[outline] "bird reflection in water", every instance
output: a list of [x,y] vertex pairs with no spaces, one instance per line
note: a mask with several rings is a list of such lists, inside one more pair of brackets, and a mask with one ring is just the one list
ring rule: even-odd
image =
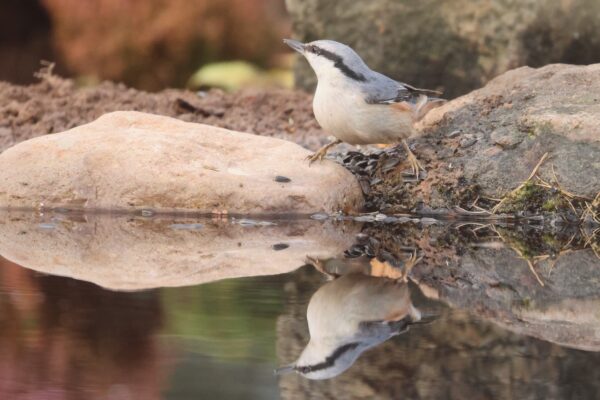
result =
[[298,359],[294,363],[276,370],[278,374],[296,372],[309,379],[329,379],[341,374],[351,366],[363,352],[384,342],[392,337],[407,331],[412,324],[421,323],[421,312],[413,306],[407,281],[407,274],[413,264],[417,261],[416,257],[411,257],[402,268],[389,261],[361,257],[352,259],[343,258],[320,260],[308,258],[308,262],[318,270],[332,278],[314,293],[308,305],[307,316],[310,340]]

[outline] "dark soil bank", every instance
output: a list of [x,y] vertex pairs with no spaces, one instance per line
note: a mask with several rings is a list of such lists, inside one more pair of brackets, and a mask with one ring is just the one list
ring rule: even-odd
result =
[[0,152],[21,141],[45,134],[60,132],[91,121],[108,112],[120,110],[133,110],[174,117],[185,121],[203,123],[234,130],[288,139],[310,148],[319,147],[323,135],[312,114],[311,96],[301,91],[277,90],[247,90],[233,94],[215,90],[197,94],[189,91],[170,89],[155,94],[132,89],[120,84],[105,82],[95,87],[77,88],[73,81],[59,78],[53,75],[44,75],[39,83],[28,86],[19,86],[0,81]]

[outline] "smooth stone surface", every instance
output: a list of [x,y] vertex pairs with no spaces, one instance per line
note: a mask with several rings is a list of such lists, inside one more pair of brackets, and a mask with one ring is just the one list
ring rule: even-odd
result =
[[[302,213],[350,211],[359,209],[363,203],[361,190],[355,178],[341,166],[327,160],[310,166],[305,160],[309,151],[291,142],[199,124],[189,123],[166,117],[136,112],[112,112],[91,123],[60,133],[38,137],[16,145],[0,155],[0,207],[19,208],[61,207],[92,209],[123,209],[190,210],[202,212],[225,211],[232,213]],[[286,176],[291,182],[276,182],[276,176]]]
[[478,140],[469,147],[460,149],[454,156],[453,163],[463,167],[465,179],[480,186],[484,195],[494,198],[500,197],[517,186],[527,178],[544,153],[549,152],[549,157],[539,171],[545,181],[554,182],[552,165],[561,186],[572,193],[593,198],[600,190],[600,64],[581,66],[556,64],[537,69],[525,67],[510,71],[494,79],[483,88],[451,101],[426,115],[419,128],[425,135],[423,139],[435,143],[436,138],[445,137],[456,131],[462,132],[454,139],[461,141],[470,136],[476,135]]
[[228,220],[191,220],[171,219],[166,217],[149,219],[126,216],[92,215],[46,215],[40,217],[33,213],[11,212],[0,212],[0,255],[8,260],[27,268],[53,275],[63,276],[94,283],[102,287],[117,290],[137,290],[164,287],[189,286],[230,278],[278,274],[291,271],[303,265],[307,256],[318,258],[334,257],[353,244],[361,225],[334,226],[331,222],[303,221],[276,221],[272,224],[245,224]]

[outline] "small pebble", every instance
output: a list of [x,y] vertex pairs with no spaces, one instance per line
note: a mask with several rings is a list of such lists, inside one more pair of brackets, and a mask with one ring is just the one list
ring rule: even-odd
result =
[[360,222],[370,222],[375,221],[375,216],[373,215],[363,215],[355,217],[354,216],[354,220]]
[[375,221],[382,221],[386,219],[387,217],[388,216],[382,213],[380,213],[375,216]]
[[359,182],[363,194],[367,195],[369,194],[371,190],[369,182],[363,179],[359,180]]
[[56,224],[50,223],[42,223],[37,226],[41,229],[54,229],[56,228]]
[[475,144],[477,141],[476,137],[472,135],[465,135],[465,137],[461,138],[459,144],[461,148],[466,148],[471,146]]
[[232,223],[236,223],[242,226],[249,226],[247,227],[254,226],[275,226],[276,224],[272,222],[266,221],[260,221],[249,219],[241,219],[237,220],[233,220]]
[[289,245],[285,243],[277,243],[279,244],[275,244],[272,246],[273,250],[278,251],[283,250],[289,248]]
[[382,172],[386,173],[394,169],[400,162],[401,161],[397,158],[393,158],[386,160],[383,164],[382,168]]
[[201,229],[205,226],[204,225],[199,223],[194,223],[190,224],[173,224],[169,226],[171,229],[178,230],[197,230]]
[[292,182],[291,181],[291,179],[287,177],[283,176],[276,176],[274,180],[277,182],[284,183]]
[[449,138],[453,138],[458,136],[461,132],[460,130],[456,130],[451,132],[447,135]]
[[144,217],[150,217],[154,215],[154,212],[152,210],[148,210],[146,209],[141,211],[141,215]]
[[503,148],[508,149],[514,148],[524,140],[524,135],[516,132],[505,131],[499,130],[501,131],[496,131],[491,133],[490,137],[493,143]]
[[325,213],[318,213],[311,215],[310,218],[316,220],[325,220],[329,218],[329,215]]

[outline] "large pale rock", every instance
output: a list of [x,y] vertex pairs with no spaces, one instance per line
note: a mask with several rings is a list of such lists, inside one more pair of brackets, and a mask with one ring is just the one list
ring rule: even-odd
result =
[[[92,123],[61,133],[39,137],[19,144],[0,155],[0,207],[58,207],[96,209],[124,209],[187,210],[209,212],[215,209],[236,213],[311,213],[319,211],[355,210],[361,207],[363,201],[360,187],[352,175],[342,167],[330,161],[309,165],[305,160],[309,152],[296,144],[282,140],[226,130],[206,125],[187,123],[171,118],[135,112],[114,112],[103,116]],[[289,182],[275,181],[278,176],[289,178]]]
[[[495,0],[451,0],[442,2],[435,0],[408,1],[386,0],[356,1],[352,0],[285,0],[293,22],[294,33],[301,40],[334,39],[354,47],[371,67],[397,79],[422,87],[441,88],[449,99],[479,87],[492,78],[510,69],[524,65],[537,66],[560,62],[583,64],[600,62],[600,2],[593,0]],[[307,63],[299,59],[296,70],[297,83],[303,87],[312,87],[316,80]]]
[[91,282],[103,287],[118,290],[136,290],[152,288],[195,285],[229,278],[278,274],[291,271],[303,265],[307,256],[323,258],[332,257],[342,252],[351,245],[360,229],[359,225],[334,226],[329,222],[319,222],[310,220],[292,221],[281,221],[268,225],[240,224],[225,220],[220,221],[162,218],[147,219],[104,215],[70,216],[46,214],[41,218],[34,213],[12,212],[0,212],[0,256],[24,267],[52,275],[64,276]]
[[[456,99],[427,114],[420,128],[430,136],[419,139],[435,149],[442,162],[462,167],[467,181],[479,185],[484,195],[492,197],[499,197],[517,186],[527,178],[544,153],[548,152],[550,157],[540,169],[540,174],[548,181],[553,181],[556,176],[563,187],[576,194],[593,198],[600,190],[600,64],[577,66],[556,64],[537,69],[525,67],[510,71],[493,80],[483,88]],[[445,148],[439,149],[440,138]]]

